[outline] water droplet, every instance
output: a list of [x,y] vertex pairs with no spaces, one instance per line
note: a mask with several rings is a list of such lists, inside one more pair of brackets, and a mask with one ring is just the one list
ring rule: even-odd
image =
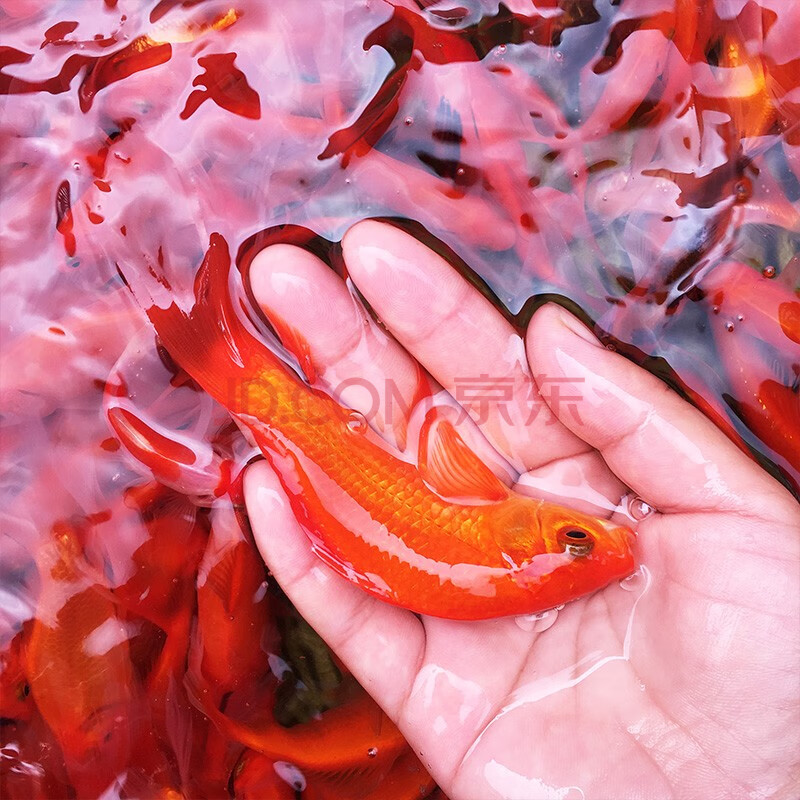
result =
[[370,747],[367,752],[367,756],[370,758],[374,758],[377,756],[378,752],[378,748],[374,747]]
[[744,315],[742,314],[738,314],[737,316],[737,320],[741,322],[742,321],[744,320]]
[[620,588],[626,591],[638,592],[646,586],[646,576],[644,571],[640,568],[627,577],[620,581]]
[[266,595],[268,589],[268,585],[267,581],[262,581],[259,586],[256,590],[253,597],[253,602],[258,603],[262,601]]
[[635,496],[629,502],[629,512],[633,518],[640,521],[651,515],[655,509],[643,500],[641,497]]
[[728,332],[732,332],[735,328],[734,323],[730,321],[729,321],[725,323],[725,328]]
[[497,54],[502,55],[506,53],[507,47],[505,44],[500,44],[497,48]]
[[540,633],[547,630],[555,623],[558,613],[557,609],[552,609],[535,614],[521,615],[515,617],[516,624],[524,631]]
[[365,416],[359,412],[353,410],[349,415],[347,422],[347,426],[349,430],[355,433],[362,433],[366,431],[368,426]]
[[773,265],[769,265],[764,267],[762,271],[762,275],[766,278],[771,278],[775,277],[776,273],[776,269]]
[[404,125],[409,126],[413,124],[413,117],[410,116],[406,116],[404,120]]
[[720,306],[716,305],[715,304],[712,308],[712,312],[715,314],[719,314],[720,310]]

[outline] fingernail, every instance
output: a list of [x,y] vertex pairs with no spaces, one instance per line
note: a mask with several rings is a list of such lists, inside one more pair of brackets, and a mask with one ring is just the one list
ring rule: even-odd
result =
[[564,309],[559,306],[559,319],[562,325],[572,333],[579,337],[588,343],[599,348],[604,347],[601,343],[588,327],[576,317]]

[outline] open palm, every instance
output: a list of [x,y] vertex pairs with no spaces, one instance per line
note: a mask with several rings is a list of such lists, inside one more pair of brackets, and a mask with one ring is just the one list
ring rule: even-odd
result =
[[[421,366],[452,396],[461,398],[473,421],[461,420],[462,434],[503,479],[537,496],[556,491],[584,509],[608,516],[633,508],[641,518],[636,556],[643,567],[632,579],[572,603],[547,617],[464,622],[417,616],[370,597],[322,565],[293,517],[278,480],[263,461],[246,474],[246,500],[261,553],[283,589],[403,732],[436,780],[454,800],[570,798],[794,798],[800,779],[800,687],[800,510],[791,496],[732,445],[712,424],[645,371],[602,347],[579,321],[554,305],[537,311],[523,341],[488,301],[447,263],[411,237],[388,225],[370,221],[352,227],[342,243],[349,277],[393,336],[373,323],[346,283],[308,252],[283,244],[259,254],[250,274],[253,293],[285,340],[348,405],[370,413],[371,423],[393,443],[404,447],[414,416],[386,414],[390,392],[410,407],[420,393]],[[486,389],[466,395],[464,385]]]

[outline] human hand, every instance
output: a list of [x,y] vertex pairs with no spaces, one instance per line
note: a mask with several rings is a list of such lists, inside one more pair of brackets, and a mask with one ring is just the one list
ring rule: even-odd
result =
[[[418,388],[418,363],[454,395],[458,377],[511,379],[513,398],[481,408],[480,436],[463,427],[469,441],[503,478],[515,467],[515,488],[538,495],[553,485],[591,487],[578,499],[583,507],[610,516],[631,490],[653,509],[638,525],[637,557],[646,569],[626,586],[615,585],[563,607],[551,628],[531,618],[462,622],[418,616],[370,597],[320,563],[294,518],[277,478],[263,461],[250,467],[244,481],[248,510],[263,557],[284,591],[404,733],[438,783],[455,800],[574,798],[791,797],[800,777],[800,690],[800,512],[794,499],[701,415],[650,374],[602,347],[581,322],[552,304],[535,313],[524,341],[483,296],[445,262],[407,234],[372,220],[351,228],[342,243],[349,276],[395,338],[372,326],[342,280],[308,252],[280,244],[266,249],[253,264],[250,281],[256,299],[283,332],[290,321],[322,383],[335,387],[351,381],[341,400],[353,408],[374,405],[353,383],[366,382],[382,394],[385,377],[409,405]],[[581,396],[575,408],[541,392],[547,405],[528,422],[527,408],[545,382],[568,381],[569,393]],[[407,419],[376,414],[371,421],[390,441],[404,442]]]

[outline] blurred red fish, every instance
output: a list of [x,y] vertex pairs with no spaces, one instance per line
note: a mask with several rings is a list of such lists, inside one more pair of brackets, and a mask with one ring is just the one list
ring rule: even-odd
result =
[[80,793],[96,795],[105,790],[130,761],[132,740],[131,710],[136,698],[136,684],[128,648],[128,631],[118,616],[108,588],[97,581],[83,555],[81,532],[77,526],[59,522],[54,526],[52,537],[43,544],[37,558],[43,584],[26,649],[26,669],[32,695],[42,716],[54,733],[63,751],[71,781]]
[[[800,472],[800,283],[792,292],[785,284],[741,263],[729,261],[714,268],[699,282],[711,307],[710,320],[731,388],[729,403],[740,418],[777,455],[779,463]],[[791,281],[793,276],[785,276],[784,281]]]
[[197,630],[194,648],[199,673],[212,689],[216,705],[226,693],[251,684],[269,671],[268,653],[277,651],[277,633],[272,619],[264,565],[253,544],[245,535],[241,527],[242,522],[231,500],[226,498],[217,502],[212,512],[212,530],[198,576],[197,587]]
[[[383,780],[399,757],[409,749],[403,736],[392,722],[362,688],[353,683],[352,694],[343,704],[324,712],[320,718],[289,728],[283,727],[270,717],[262,723],[243,723],[213,708],[206,708],[206,712],[222,731],[257,754],[249,754],[240,768],[240,773],[247,766],[239,788],[266,777],[268,784],[272,781],[271,764],[289,764],[303,776],[303,786],[307,780],[347,798],[367,797]],[[418,776],[420,785],[427,786],[427,774],[422,770]]]

